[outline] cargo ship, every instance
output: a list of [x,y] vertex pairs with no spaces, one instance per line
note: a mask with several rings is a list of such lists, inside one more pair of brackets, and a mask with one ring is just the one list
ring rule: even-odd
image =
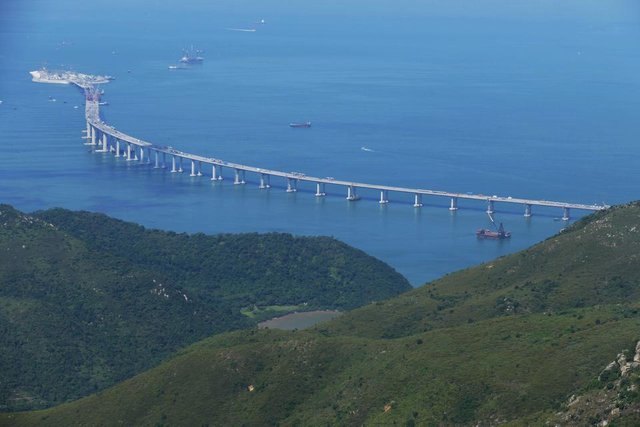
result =
[[311,122],[309,121],[305,121],[307,122],[303,122],[299,123],[295,122],[289,123],[289,126],[293,128],[310,128],[311,126]]

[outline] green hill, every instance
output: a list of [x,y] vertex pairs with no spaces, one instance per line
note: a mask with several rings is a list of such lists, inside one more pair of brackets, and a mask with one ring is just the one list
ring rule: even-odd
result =
[[389,297],[411,288],[408,282],[386,264],[331,238],[295,237],[283,234],[189,235],[152,230],[97,214],[57,209],[28,215],[5,205],[0,205],[0,402],[0,409],[11,410],[42,407],[78,398],[106,387],[151,367],[179,348],[216,333],[254,325],[261,317],[248,317],[240,312],[246,307],[271,307],[260,311],[265,316],[280,308],[306,310],[318,308],[346,309]]
[[[640,205],[634,204],[595,214],[573,225],[561,234],[520,253],[456,273],[388,301],[371,304],[311,330],[290,332],[251,329],[216,336],[188,347],[155,368],[95,395],[43,411],[6,415],[0,420],[14,425],[248,425],[497,425],[541,425],[548,421],[562,425],[596,425],[604,413],[620,409],[610,425],[634,425],[640,418],[639,375],[634,371],[624,382],[600,373],[623,349],[634,350],[640,335],[640,263]],[[597,396],[614,395],[613,407],[592,408],[606,401],[592,398],[590,417],[577,418],[567,403],[571,395]]]

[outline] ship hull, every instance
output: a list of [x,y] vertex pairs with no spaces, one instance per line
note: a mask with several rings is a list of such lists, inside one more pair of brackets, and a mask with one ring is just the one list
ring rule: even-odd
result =
[[481,229],[476,232],[476,234],[477,238],[482,239],[489,239],[496,240],[507,239],[511,237],[511,233],[509,232],[497,232],[486,229]]

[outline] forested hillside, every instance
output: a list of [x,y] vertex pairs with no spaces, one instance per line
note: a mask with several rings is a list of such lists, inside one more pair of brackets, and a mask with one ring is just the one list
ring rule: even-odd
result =
[[0,420],[17,425],[108,425],[112,419],[127,425],[428,425],[605,425],[638,425],[640,421],[640,362],[638,341],[640,336],[640,204],[631,204],[587,217],[564,232],[525,251],[456,273],[390,300],[371,304],[311,330],[289,332],[251,329],[219,335],[194,344],[153,369],[95,395],[45,411],[6,415]]
[[42,407],[80,397],[120,381],[156,364],[173,351],[210,335],[255,324],[258,319],[245,316],[240,312],[245,307],[286,306],[304,310],[318,308],[346,309],[389,297],[410,289],[408,282],[386,264],[331,238],[295,237],[283,234],[189,235],[152,230],[97,214],[56,209],[31,215],[0,205],[0,388],[0,409],[11,410]]

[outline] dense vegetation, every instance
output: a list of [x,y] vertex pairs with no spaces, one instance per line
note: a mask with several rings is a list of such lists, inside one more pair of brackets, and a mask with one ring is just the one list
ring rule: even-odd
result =
[[102,389],[157,364],[171,352],[212,334],[253,325],[259,319],[240,314],[245,307],[295,306],[307,309],[322,308],[347,309],[397,294],[410,288],[406,280],[387,265],[349,246],[330,238],[304,238],[281,234],[253,234],[212,236],[179,234],[152,230],[97,214],[58,209],[26,215],[8,206],[0,206],[0,382],[0,409],[11,410],[42,407],[80,397]]
[[[623,349],[634,349],[640,336],[640,264],[640,205],[634,204],[590,216],[560,234],[527,250],[447,277],[387,301],[371,304],[311,330],[289,332],[252,329],[219,335],[190,346],[157,367],[109,389],[80,400],[44,411],[5,415],[1,420],[19,425],[109,424],[112,419],[127,425],[367,425],[541,425],[548,421],[571,424],[571,414],[561,417],[571,395],[595,393],[610,388],[626,400],[615,405],[626,405],[614,421],[619,425],[637,425],[640,399],[631,384],[615,385],[615,375],[600,373]],[[585,424],[598,423],[601,412],[594,410]]]

